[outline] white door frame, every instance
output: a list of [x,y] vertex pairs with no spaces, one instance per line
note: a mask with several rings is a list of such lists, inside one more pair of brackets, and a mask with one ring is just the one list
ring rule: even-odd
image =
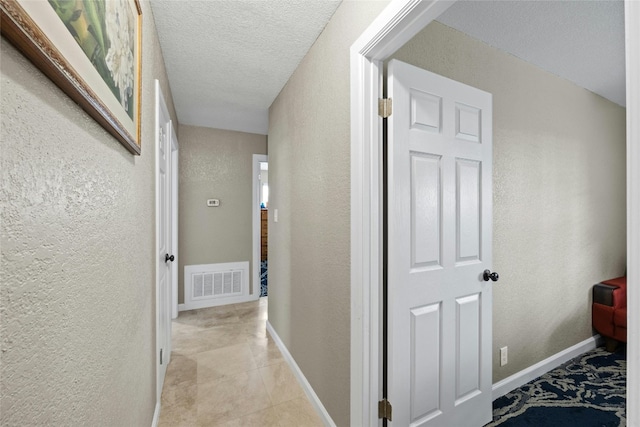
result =
[[268,162],[268,156],[261,154],[253,154],[252,181],[252,219],[253,229],[252,227],[253,243],[252,250],[253,254],[252,271],[252,291],[251,295],[254,299],[258,299],[260,295],[261,246],[261,228],[260,205],[260,197],[259,176],[261,172],[260,167],[260,162]]
[[640,285],[640,102],[640,2],[625,0],[626,61],[626,89],[627,149],[627,272],[629,285],[627,291],[628,318],[627,371],[627,422],[630,427],[640,427]]
[[171,288],[171,313],[172,319],[176,319],[178,315],[178,265],[179,260],[178,241],[178,198],[179,183],[178,179],[179,173],[179,146],[175,127],[173,121],[170,121],[171,154],[170,167],[171,200],[170,202],[172,214],[171,219],[172,223],[171,252],[175,258],[172,265],[171,272],[172,287]]
[[[353,44],[350,51],[351,71],[351,370],[351,425],[372,426],[379,425],[377,403],[381,396],[381,377],[380,348],[381,327],[382,215],[382,144],[381,121],[378,116],[377,99],[382,98],[382,63],[427,25],[452,5],[453,1],[433,0],[393,0]],[[640,90],[638,82],[640,78],[640,3],[626,0],[627,126],[627,239],[628,275],[631,283],[640,283],[640,272],[637,268],[640,257]],[[628,295],[629,316],[628,323],[628,350],[627,409],[627,419],[630,426],[640,426],[640,394],[640,288],[631,289]]]

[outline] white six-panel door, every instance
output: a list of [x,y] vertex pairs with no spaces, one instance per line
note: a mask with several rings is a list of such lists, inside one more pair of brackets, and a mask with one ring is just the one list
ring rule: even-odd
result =
[[157,283],[156,296],[156,337],[157,399],[160,400],[164,380],[171,353],[171,310],[172,274],[174,256],[170,261],[166,260],[167,255],[173,255],[172,250],[173,225],[172,214],[172,190],[171,173],[172,145],[171,136],[173,132],[171,121],[158,81],[156,80],[156,209],[156,248]]
[[388,65],[388,95],[393,101],[393,112],[388,121],[388,252],[387,397],[393,407],[392,426],[481,426],[491,420],[492,351],[492,284],[483,280],[483,270],[491,269],[492,143],[492,98],[490,94],[393,59]]

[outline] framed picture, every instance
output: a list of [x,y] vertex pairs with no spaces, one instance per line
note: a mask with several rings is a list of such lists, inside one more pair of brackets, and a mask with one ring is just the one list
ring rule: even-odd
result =
[[141,74],[141,9],[138,0],[0,0],[0,27],[2,35],[12,43],[59,87],[135,155],[141,153],[140,126]]

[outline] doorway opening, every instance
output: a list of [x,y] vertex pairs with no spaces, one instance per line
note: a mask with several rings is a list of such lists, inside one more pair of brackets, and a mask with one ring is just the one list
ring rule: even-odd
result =
[[[381,75],[384,60],[448,7],[446,2],[431,1],[419,2],[404,1],[390,5],[356,42],[351,48],[352,94],[352,168],[351,206],[352,224],[352,395],[352,424],[373,425],[377,424],[381,385],[379,380],[381,327],[380,315],[381,277],[383,253],[381,228],[382,206],[381,175],[382,171],[381,134],[382,127],[379,122],[377,99],[382,98]],[[629,396],[636,389],[629,386]],[[627,186],[632,181],[627,174]],[[631,92],[627,89],[628,98]]]
[[257,299],[268,296],[268,227],[269,207],[268,156],[260,154],[253,154],[253,181],[252,199],[253,237],[252,290],[251,294],[253,298]]
[[259,296],[264,297],[268,296],[268,213],[269,195],[268,172],[268,162],[260,162],[259,186],[260,208],[260,292]]

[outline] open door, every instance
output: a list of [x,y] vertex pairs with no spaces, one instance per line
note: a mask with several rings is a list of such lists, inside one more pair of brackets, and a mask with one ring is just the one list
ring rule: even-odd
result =
[[172,194],[173,183],[171,177],[173,141],[177,145],[177,140],[171,137],[175,135],[172,129],[172,123],[160,87],[158,80],[156,80],[156,132],[155,136],[156,164],[156,302],[156,358],[157,402],[160,402],[163,384],[171,353],[172,284],[175,256],[172,250],[174,246],[172,239],[174,235],[173,229],[174,223],[172,216],[174,212],[171,204],[177,202]]
[[393,112],[387,120],[388,256],[387,283],[387,360],[386,397],[392,406],[391,426],[482,426],[492,419],[492,281],[498,276],[484,271],[491,268],[492,256],[492,98],[490,94],[393,59],[388,65],[388,95],[392,100]]

